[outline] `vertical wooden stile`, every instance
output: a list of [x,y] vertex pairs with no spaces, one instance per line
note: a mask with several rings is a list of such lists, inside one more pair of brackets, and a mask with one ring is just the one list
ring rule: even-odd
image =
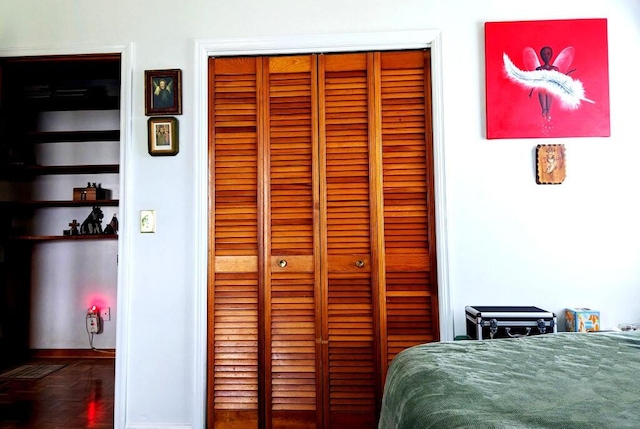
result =
[[325,84],[324,80],[325,66],[325,55],[321,54],[316,57],[314,78],[318,108],[315,113],[317,134],[314,147],[316,163],[314,192],[317,192],[315,199],[316,209],[314,213],[315,217],[317,238],[316,258],[315,263],[318,270],[317,281],[318,298],[316,304],[316,318],[317,328],[316,342],[319,366],[316,376],[318,389],[319,407],[317,418],[318,427],[325,427],[325,420],[329,414],[329,406],[328,369],[329,362],[327,349],[328,327],[326,321],[326,315],[328,310],[327,293],[328,276],[327,269],[327,236],[326,229],[327,221],[325,208],[327,203],[326,176],[326,151],[320,149],[326,140],[325,129],[326,125],[325,108]]
[[256,70],[257,92],[258,130],[258,209],[259,281],[258,301],[259,321],[258,343],[259,357],[258,361],[259,427],[267,429],[272,428],[271,405],[271,363],[270,355],[271,347],[271,330],[262,328],[271,324],[271,279],[270,260],[271,226],[270,184],[269,117],[269,86],[268,82],[269,70],[269,58],[258,57]]
[[329,281],[327,257],[327,154],[325,150],[326,142],[326,127],[325,78],[326,56],[321,54],[318,58],[316,78],[316,83],[318,90],[318,145],[319,173],[318,180],[319,184],[318,207],[318,229],[320,249],[319,255],[320,279],[317,311],[323,321],[318,328],[318,336],[316,340],[319,349],[321,365],[317,375],[319,392],[322,399],[322,406],[318,424],[323,423],[329,414],[329,379],[328,375],[329,357],[327,346],[329,335],[328,314],[328,297],[327,290]]
[[[209,115],[207,123],[208,127],[208,183],[211,184],[215,183],[215,147],[214,143],[215,139],[215,119],[213,106],[214,100],[215,76],[215,60],[209,57],[208,64],[208,83],[209,81],[208,97]],[[214,306],[215,295],[211,292],[215,283],[215,264],[210,262],[215,260],[215,253],[213,243],[215,243],[215,222],[208,221],[208,253],[207,282],[208,286],[207,313],[209,315],[214,314]],[[214,318],[208,316],[207,319],[207,370],[207,398],[210,402],[215,396],[215,371],[211,370],[215,367],[215,353],[213,352],[215,344],[214,337],[211,333],[214,328]],[[207,426],[211,428],[215,427],[215,414],[212,407],[208,401],[206,418]],[[210,186],[208,197],[208,212],[210,216],[215,212],[215,195]]]
[[[380,70],[381,64],[379,51],[368,55],[369,124],[369,142],[370,164],[369,171],[370,181],[371,217],[372,292],[374,307],[374,320],[376,344],[376,367],[382,369],[376,373],[376,398],[381,399],[375,403],[380,404],[382,395],[382,385],[386,369],[384,363],[386,359],[387,348],[386,335],[386,301],[385,288],[386,280],[385,276],[384,227],[384,208],[382,154],[382,132],[381,81]],[[376,409],[376,416],[380,411]]]

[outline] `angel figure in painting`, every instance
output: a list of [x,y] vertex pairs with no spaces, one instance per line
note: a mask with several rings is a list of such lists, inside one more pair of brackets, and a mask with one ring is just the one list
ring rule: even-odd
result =
[[579,108],[582,101],[593,103],[595,102],[585,97],[585,92],[582,82],[569,76],[575,69],[569,70],[575,56],[575,49],[570,46],[562,50],[552,63],[553,51],[551,47],[545,46],[539,51],[542,62],[533,48],[527,46],[523,51],[523,60],[526,70],[521,70],[515,66],[507,54],[503,53],[503,60],[506,73],[509,79],[515,83],[530,89],[530,95],[537,89],[543,118],[550,119],[550,111],[553,98],[558,98],[564,108],[574,110]]
[[545,171],[547,174],[551,174],[556,169],[557,165],[557,161],[555,151],[552,147],[548,147],[546,151],[546,166]]
[[173,101],[172,86],[173,80],[171,79],[160,78],[159,80],[153,80],[154,89],[153,94],[153,108],[168,108],[173,107]]

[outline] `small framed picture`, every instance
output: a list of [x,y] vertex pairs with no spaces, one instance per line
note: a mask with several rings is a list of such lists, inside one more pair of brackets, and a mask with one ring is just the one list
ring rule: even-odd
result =
[[148,148],[149,154],[153,156],[172,155],[176,155],[179,149],[178,126],[178,122],[176,118],[170,117],[159,117],[157,118],[149,118],[148,123]]
[[170,69],[168,70],[149,70],[145,71],[145,112],[146,116],[176,115],[182,115],[181,73],[181,69]]
[[537,169],[536,180],[538,184],[560,184],[564,181],[566,176],[565,161],[565,148],[563,144],[543,144],[537,146],[536,149]]

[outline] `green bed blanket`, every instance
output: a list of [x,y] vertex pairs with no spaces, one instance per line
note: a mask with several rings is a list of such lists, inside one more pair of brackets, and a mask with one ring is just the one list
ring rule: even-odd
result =
[[378,429],[518,428],[604,429],[640,428],[640,331],[630,332],[564,333],[541,335],[523,338],[477,341],[461,341],[425,344],[407,349],[397,355],[390,366],[386,381]]

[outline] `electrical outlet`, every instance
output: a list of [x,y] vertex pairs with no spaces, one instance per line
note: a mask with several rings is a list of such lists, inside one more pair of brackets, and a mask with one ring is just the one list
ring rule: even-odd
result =
[[96,316],[90,316],[86,317],[87,329],[90,334],[95,334],[99,333],[99,318]]
[[100,317],[101,317],[103,321],[109,321],[111,320],[110,311],[110,307],[105,307],[100,309]]

